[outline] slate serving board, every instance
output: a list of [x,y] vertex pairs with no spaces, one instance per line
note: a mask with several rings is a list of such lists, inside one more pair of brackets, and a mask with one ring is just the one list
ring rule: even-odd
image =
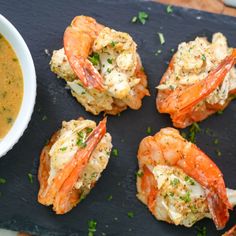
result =
[[[167,235],[197,235],[196,226],[207,226],[207,235],[221,235],[223,231],[217,232],[212,220],[203,220],[190,229],[179,227],[156,221],[144,205],[139,202],[136,197],[135,174],[137,167],[136,154],[139,142],[147,135],[146,130],[148,126],[152,127],[153,134],[163,127],[171,126],[169,116],[158,114],[155,107],[156,86],[165,70],[172,55],[171,49],[176,48],[179,42],[193,40],[197,35],[211,37],[212,33],[220,31],[226,35],[231,46],[236,46],[236,18],[218,15],[175,7],[173,14],[166,14],[166,6],[152,2],[119,0],[114,1],[88,0],[78,1],[74,0],[60,1],[15,0],[7,1],[0,0],[0,13],[9,19],[21,33],[29,47],[35,63],[37,75],[37,99],[34,113],[28,128],[18,143],[9,153],[0,160],[0,177],[6,178],[7,183],[0,186],[0,227],[16,230],[21,230],[33,233],[37,235],[87,235],[87,222],[92,219],[97,221],[97,235]],[[65,88],[65,83],[57,78],[51,73],[48,65],[50,58],[45,54],[44,49],[52,50],[62,47],[62,36],[66,26],[70,23],[73,17],[80,14],[89,15],[95,18],[100,22],[115,29],[130,33],[137,43],[144,67],[148,75],[151,97],[146,97],[143,102],[143,107],[138,111],[128,110],[122,113],[120,117],[108,117],[108,131],[112,134],[114,147],[118,148],[120,156],[111,158],[108,166],[102,177],[85,201],[69,213],[63,216],[56,216],[49,207],[45,207],[37,203],[37,194],[38,190],[37,173],[40,151],[51,134],[60,127],[62,120],[69,120],[81,116],[99,121],[102,116],[96,117],[86,112],[75,100]],[[214,115],[201,123],[202,130],[211,129],[220,142],[217,146],[213,144],[213,138],[203,132],[197,135],[197,144],[203,150],[217,163],[223,172],[227,186],[231,188],[236,188],[236,150],[235,146],[236,128],[236,103],[232,102],[221,116]],[[145,25],[130,23],[130,19],[140,11],[145,11],[149,14],[150,18]],[[156,32],[162,32],[166,40],[165,44],[161,46]],[[236,215],[234,211],[226,228],[236,223]],[[33,185],[28,178],[27,173],[33,173]],[[131,211],[135,214],[131,220],[126,214]],[[163,51],[159,56],[154,55],[159,48]],[[218,147],[222,153],[220,157],[215,154]],[[110,194],[114,198],[110,201],[106,200]]]

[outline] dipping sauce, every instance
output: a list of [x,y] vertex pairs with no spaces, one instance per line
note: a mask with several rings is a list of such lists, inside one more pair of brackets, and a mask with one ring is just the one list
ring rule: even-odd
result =
[[23,95],[23,77],[20,64],[16,55],[13,49],[6,39],[0,33],[0,140],[6,135],[12,126],[17,116],[21,106]]

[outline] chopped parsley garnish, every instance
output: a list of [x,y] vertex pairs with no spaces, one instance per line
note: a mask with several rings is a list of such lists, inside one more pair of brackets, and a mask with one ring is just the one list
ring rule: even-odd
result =
[[119,42],[111,41],[110,45],[113,47],[115,47],[115,45]]
[[136,176],[141,177],[143,176],[143,172],[140,170],[136,172]]
[[139,21],[141,24],[145,24],[149,17],[149,15],[145,12],[142,11],[138,13],[138,16],[134,16],[131,21],[133,23],[135,23]]
[[172,180],[171,180],[170,184],[173,186],[175,186],[179,184],[180,183],[179,179],[175,178]]
[[79,147],[83,148],[86,147],[87,143],[86,145],[86,139],[85,141],[86,136],[85,132],[81,131],[78,133],[78,138],[76,143]]
[[169,14],[173,13],[173,6],[169,5],[166,7],[166,12]]
[[192,141],[190,142],[195,143],[196,141],[196,134],[200,132],[201,130],[199,125],[195,122],[194,122],[190,128],[189,135],[189,141]]
[[80,196],[79,201],[83,201],[86,197],[86,195],[82,193]]
[[62,151],[66,151],[67,149],[67,147],[63,147],[59,149]]
[[170,192],[169,195],[169,196],[173,197],[174,196],[174,192]]
[[0,184],[5,184],[6,183],[6,179],[2,178],[0,178]]
[[220,110],[216,113],[219,115],[223,114],[223,110]]
[[116,158],[118,155],[118,149],[117,148],[113,148],[112,153]]
[[205,61],[206,61],[206,57],[203,53],[202,55],[202,60]]
[[112,200],[113,198],[112,194],[111,196],[110,194],[107,198],[108,201]]
[[134,213],[130,211],[130,212],[127,213],[127,214],[129,218],[133,218],[134,217]]
[[219,158],[222,154],[220,150],[218,149],[216,149],[216,153]]
[[99,64],[100,58],[98,53],[93,52],[91,55],[91,56],[88,57],[88,58],[94,66],[100,65]]
[[93,236],[96,231],[97,222],[94,220],[90,220],[88,223],[88,236]]
[[147,128],[146,132],[149,136],[151,134],[152,130],[150,126],[148,127]]
[[215,139],[214,140],[214,144],[217,144],[215,145],[219,144],[219,140],[217,138]]
[[111,73],[111,69],[109,68],[107,68],[107,72],[110,73]]
[[94,130],[92,128],[88,127],[86,129],[86,133],[88,134],[92,132]]
[[42,122],[43,121],[47,120],[47,116],[45,114],[42,118]]
[[28,173],[28,178],[30,183],[33,184],[33,175],[30,173]]
[[107,61],[109,64],[112,64],[112,59],[108,58]]
[[200,227],[196,227],[197,229],[197,236],[206,236],[207,234],[206,235],[207,231],[207,230],[205,226],[201,228]]
[[186,176],[185,179],[185,181],[189,183],[191,185],[195,185],[195,183],[193,179],[188,176]]
[[155,56],[157,56],[162,53],[162,50],[158,49],[155,54]]
[[163,33],[158,32],[157,34],[158,34],[161,45],[163,45],[165,43],[165,39]]
[[190,205],[189,207],[192,213],[197,213],[198,211],[196,205]]
[[190,192],[188,190],[184,196],[180,196],[181,201],[182,200],[186,203],[190,202],[191,200],[190,196]]

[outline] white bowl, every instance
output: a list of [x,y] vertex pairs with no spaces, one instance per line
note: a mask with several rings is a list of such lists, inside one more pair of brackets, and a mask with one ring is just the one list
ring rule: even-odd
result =
[[24,87],[24,91],[22,103],[17,117],[13,125],[7,134],[0,142],[0,157],[6,154],[18,141],[27,127],[31,117],[33,110],[35,102],[36,94],[36,76],[34,64],[29,50],[24,40],[20,34],[12,24],[4,17],[0,13],[0,34],[2,34],[12,46],[15,52],[20,63],[23,75]]

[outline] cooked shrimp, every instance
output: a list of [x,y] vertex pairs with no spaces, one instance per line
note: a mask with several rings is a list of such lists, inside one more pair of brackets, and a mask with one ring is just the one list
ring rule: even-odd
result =
[[192,124],[193,122],[200,121],[206,118],[210,115],[225,108],[232,99],[236,88],[236,71],[233,67],[236,61],[236,49],[228,49],[225,37],[222,34],[218,33],[213,36],[213,41],[211,45],[205,38],[196,38],[195,41],[180,44],[177,52],[173,57],[166,72],[163,76],[160,84],[157,88],[159,90],[156,103],[157,105],[157,109],[162,113],[170,113],[174,126],[182,128]]
[[172,128],[165,128],[153,136],[148,136],[141,141],[138,152],[139,170],[137,180],[138,197],[143,203],[147,205],[149,209],[157,219],[178,225],[183,225],[188,227],[192,226],[195,222],[205,217],[212,218],[217,228],[220,229],[224,227],[229,218],[228,209],[232,209],[232,205],[235,205],[236,195],[236,191],[230,190],[226,190],[222,173],[211,159],[193,144],[182,138],[178,131]]
[[78,16],[74,18],[71,26],[66,29],[64,36],[64,48],[53,52],[51,63],[51,70],[60,77],[66,80],[69,87],[71,88],[73,96],[84,106],[86,110],[96,115],[103,111],[106,113],[115,115],[129,107],[133,109],[140,109],[143,97],[149,95],[147,88],[147,78],[143,70],[141,61],[137,51],[137,46],[130,35],[126,33],[116,31],[107,27],[105,27],[96,22],[93,18],[84,16]]
[[111,143],[111,136],[106,131],[106,118],[97,125],[97,128],[95,122],[87,120],[73,120],[69,122],[63,122],[63,128],[52,136],[51,140],[44,148],[41,154],[39,171],[38,176],[40,184],[40,188],[38,196],[38,200],[41,204],[48,205],[53,205],[53,208],[57,214],[63,214],[69,211],[82,199],[87,195],[100,176],[102,171],[105,169],[109,159],[109,154],[112,146]]
[[94,67],[92,63],[87,59],[91,51],[91,47],[95,39],[104,26],[97,23],[93,18],[84,16],[78,16],[73,19],[70,26],[67,27],[64,34],[64,48],[69,62],[71,66],[75,73],[81,81],[85,87],[90,86],[97,89],[101,90],[103,87],[102,77]]

